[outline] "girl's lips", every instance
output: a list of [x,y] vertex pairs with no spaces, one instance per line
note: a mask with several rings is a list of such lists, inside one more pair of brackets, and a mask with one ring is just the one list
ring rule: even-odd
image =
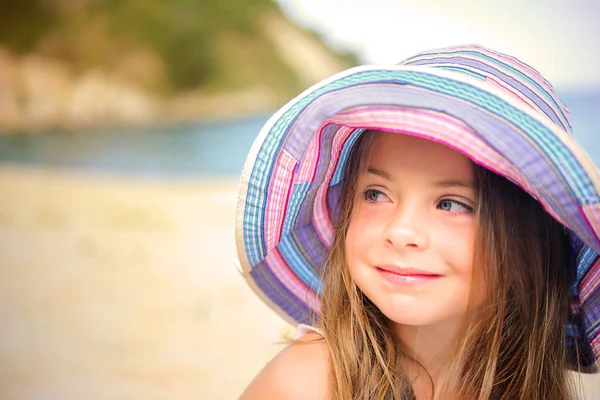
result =
[[425,284],[439,279],[443,276],[441,275],[421,270],[409,268],[402,268],[382,266],[375,268],[381,277],[387,282],[394,285],[414,285]]
[[376,268],[383,271],[402,276],[441,276],[435,273],[423,270],[412,268],[403,268],[391,265],[390,266],[386,265],[378,266]]

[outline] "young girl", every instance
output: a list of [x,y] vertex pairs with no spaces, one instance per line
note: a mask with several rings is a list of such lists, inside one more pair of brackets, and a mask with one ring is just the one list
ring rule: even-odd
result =
[[440,49],[419,54],[394,67],[358,67],[342,72],[307,90],[275,114],[260,133],[250,153],[241,181],[236,227],[239,258],[245,278],[258,295],[288,321],[298,325],[298,338],[271,361],[243,393],[242,399],[574,399],[576,388],[568,371],[595,372],[600,350],[600,173],[572,137],[568,111],[557,98],[550,84],[535,70],[512,57],[477,46]]

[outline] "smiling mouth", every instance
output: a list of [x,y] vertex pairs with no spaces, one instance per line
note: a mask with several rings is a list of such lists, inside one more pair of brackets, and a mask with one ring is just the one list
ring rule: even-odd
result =
[[412,285],[429,283],[442,278],[442,275],[420,270],[405,268],[396,268],[376,267],[375,269],[385,281],[394,285]]

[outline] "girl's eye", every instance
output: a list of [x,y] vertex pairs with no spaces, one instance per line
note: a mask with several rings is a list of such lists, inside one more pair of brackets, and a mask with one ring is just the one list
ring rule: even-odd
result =
[[438,204],[438,208],[444,211],[449,212],[454,214],[471,213],[473,212],[473,208],[461,202],[451,199],[442,199]]
[[372,203],[386,201],[388,198],[384,193],[378,190],[374,189],[369,189],[365,190],[363,195],[365,200]]

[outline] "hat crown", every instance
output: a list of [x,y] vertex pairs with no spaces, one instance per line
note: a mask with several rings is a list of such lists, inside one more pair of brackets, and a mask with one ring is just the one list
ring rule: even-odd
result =
[[493,86],[536,111],[544,115],[565,131],[572,135],[572,127],[569,110],[560,100],[552,86],[536,69],[514,57],[476,45],[441,48],[420,53],[403,61],[398,65],[411,66],[421,66],[447,70],[479,79]]

